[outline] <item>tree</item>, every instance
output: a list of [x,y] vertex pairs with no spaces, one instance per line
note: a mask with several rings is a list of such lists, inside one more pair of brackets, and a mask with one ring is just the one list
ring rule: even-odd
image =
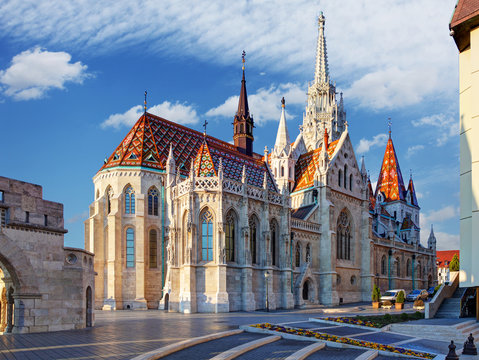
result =
[[372,301],[375,302],[379,302],[381,297],[380,289],[375,285],[374,286],[372,293]]
[[459,271],[459,259],[457,255],[458,254],[454,254],[452,259],[449,265],[449,269],[451,272],[454,271]]

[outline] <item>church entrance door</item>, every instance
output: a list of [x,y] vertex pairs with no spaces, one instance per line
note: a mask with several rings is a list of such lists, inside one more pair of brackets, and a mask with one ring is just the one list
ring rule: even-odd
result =
[[303,285],[303,289],[302,294],[303,300],[309,300],[309,281],[306,281]]
[[92,291],[90,286],[88,286],[86,292],[86,327],[91,327],[92,325],[92,317],[93,313],[92,300]]

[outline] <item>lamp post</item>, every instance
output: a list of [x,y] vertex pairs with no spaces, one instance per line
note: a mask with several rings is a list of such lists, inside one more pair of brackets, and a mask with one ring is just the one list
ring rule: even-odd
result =
[[268,271],[266,271],[264,275],[266,283],[266,311],[269,312],[269,305],[268,288],[268,279],[270,275]]

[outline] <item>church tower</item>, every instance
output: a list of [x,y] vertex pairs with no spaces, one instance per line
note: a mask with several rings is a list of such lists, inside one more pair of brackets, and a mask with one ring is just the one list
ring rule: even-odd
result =
[[253,143],[254,139],[253,134],[254,123],[253,119],[250,115],[247,96],[245,76],[245,53],[243,50],[242,59],[243,64],[242,69],[243,72],[238,107],[233,123],[234,127],[234,144],[238,151],[251,157],[253,153]]
[[292,189],[294,184],[294,173],[295,159],[293,159],[293,151],[288,130],[286,123],[285,110],[285,100],[283,96],[281,101],[282,105],[282,111],[274,147],[271,156],[271,166],[277,185],[282,193],[286,188],[289,193]]
[[303,123],[302,127],[304,140],[308,151],[310,151],[321,147],[325,128],[329,134],[329,138],[330,142],[337,140],[345,129],[346,123],[346,114],[344,110],[343,98],[341,92],[339,103],[336,98],[336,86],[330,81],[326,45],[326,41],[324,33],[325,23],[325,18],[322,11],[318,19],[319,31],[317,45],[317,50],[314,83],[308,87],[308,101],[303,118]]

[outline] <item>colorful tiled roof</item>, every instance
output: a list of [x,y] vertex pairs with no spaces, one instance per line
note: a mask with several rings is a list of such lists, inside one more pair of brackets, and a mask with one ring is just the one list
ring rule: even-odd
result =
[[439,268],[449,267],[449,264],[455,253],[458,257],[460,261],[460,254],[459,250],[447,250],[445,251],[436,251],[436,263]]
[[[295,186],[293,191],[297,191],[308,188],[313,186],[314,182],[314,177],[317,167],[319,167],[321,155],[322,155],[322,148],[318,148],[300,156],[295,166]],[[339,140],[330,143],[327,150],[329,159],[331,159],[333,155]]]
[[375,198],[379,191],[383,193],[385,198],[384,201],[387,202],[399,200],[405,200],[405,189],[401,172],[394,147],[391,137],[389,137],[386,148],[381,169],[378,180],[375,192]]
[[175,161],[180,168],[183,176],[188,176],[191,163],[199,154],[205,141],[207,142],[207,148],[215,170],[218,169],[220,158],[222,158],[223,164],[224,177],[236,181],[241,181],[243,165],[246,165],[247,180],[248,184],[257,187],[263,187],[264,173],[267,172],[268,188],[272,191],[278,191],[274,182],[267,169],[266,165],[261,159],[260,155],[256,154],[252,157],[244,155],[237,151],[236,147],[228,143],[210,136],[188,128],[154,115],[146,113],[136,123],[99,171],[117,167],[142,167],[161,170],[165,170],[170,144],[172,144]]
[[293,218],[297,218],[303,220],[305,220],[306,217],[316,205],[317,204],[312,204],[310,205],[309,205],[292,210],[291,215]]
[[201,146],[195,159],[194,164],[194,170],[196,176],[208,177],[217,176],[216,172],[206,140]]
[[405,217],[401,226],[401,230],[411,230],[409,229],[419,230],[418,226],[416,226],[416,225],[410,217]]
[[411,176],[408,186],[408,190],[406,191],[411,193],[411,204],[416,206],[419,207],[417,199],[413,182],[412,178]]

